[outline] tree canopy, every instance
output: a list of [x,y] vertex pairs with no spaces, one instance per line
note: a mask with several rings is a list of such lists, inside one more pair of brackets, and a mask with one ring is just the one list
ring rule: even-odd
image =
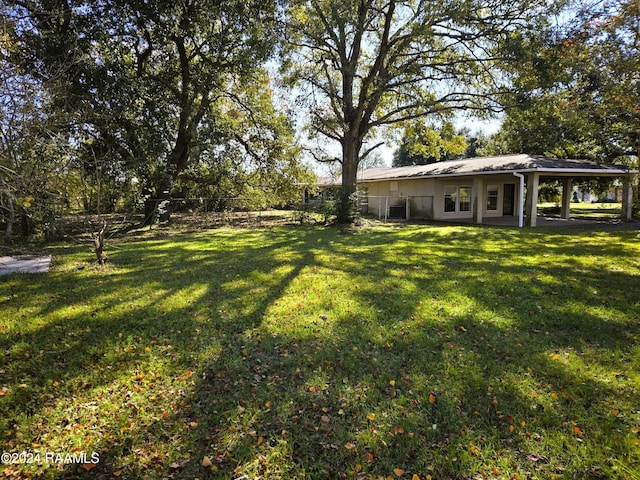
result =
[[[505,85],[499,71],[502,55],[499,47],[513,33],[534,28],[545,2],[529,1],[500,2],[489,0],[430,2],[423,0],[361,0],[350,2],[332,0],[294,1],[289,2],[285,70],[292,82],[305,87],[307,105],[310,113],[309,127],[319,134],[338,143],[342,151],[343,204],[348,204],[348,198],[355,189],[358,163],[364,155],[363,146],[379,129],[399,124],[417,118],[447,114],[456,109],[491,110],[499,107],[499,97]],[[345,208],[340,217],[346,221],[348,213]]]
[[[113,0],[81,2],[67,1],[9,0],[0,11],[5,28],[2,61],[9,78],[3,79],[3,90],[9,85],[31,85],[30,97],[3,107],[3,134],[21,137],[20,129],[45,126],[36,137],[41,144],[54,142],[64,155],[55,155],[56,165],[73,170],[81,184],[112,192],[136,179],[140,195],[159,197],[179,190],[231,196],[251,190],[282,195],[287,184],[290,198],[296,177],[304,174],[289,122],[273,105],[269,77],[263,67],[273,54],[278,31],[276,4],[262,0],[153,2]],[[5,141],[4,147],[13,146],[13,162],[9,162],[7,148],[3,148],[3,164],[13,172],[19,158],[29,163],[32,156],[27,146]],[[15,112],[30,103],[32,112],[17,122]],[[110,202],[98,194],[93,207]],[[22,189],[13,181],[12,192]],[[48,185],[60,195],[68,194]]]
[[404,131],[402,141],[393,158],[392,166],[422,165],[444,160],[449,160],[465,157],[469,144],[464,136],[469,136],[469,130],[457,131],[452,123],[446,121],[438,128],[430,127],[421,122],[412,122]]
[[637,159],[640,140],[640,54],[640,7],[636,0],[618,0],[607,3],[585,3],[572,4],[572,19],[554,30],[542,31],[537,35],[526,39],[521,37],[511,43],[512,61],[509,65],[514,79],[514,95],[502,130],[493,141],[494,147],[501,153],[521,152],[562,157],[583,158],[611,162],[627,162]]

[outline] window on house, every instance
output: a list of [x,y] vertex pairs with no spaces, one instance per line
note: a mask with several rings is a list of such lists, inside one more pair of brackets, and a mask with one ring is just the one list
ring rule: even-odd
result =
[[459,212],[467,212],[471,211],[471,187],[459,187]]
[[444,186],[444,212],[456,212],[457,196],[457,186]]
[[444,187],[444,212],[449,212],[453,213],[460,212],[471,212],[471,200],[472,186],[459,186],[449,185]]
[[486,207],[487,211],[497,211],[498,207],[498,186],[491,185],[487,187],[487,205]]

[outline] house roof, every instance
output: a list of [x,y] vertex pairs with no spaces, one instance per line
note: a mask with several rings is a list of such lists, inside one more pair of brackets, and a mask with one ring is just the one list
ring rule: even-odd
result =
[[[627,167],[616,165],[606,165],[584,160],[564,159],[557,159],[534,155],[520,154],[494,157],[482,157],[438,162],[430,164],[389,168],[377,168],[364,170],[358,173],[358,182],[363,183],[390,180],[418,178],[448,177],[508,173],[525,173],[534,172],[547,173],[554,176],[623,176],[631,173]],[[335,178],[326,177],[318,179],[318,186],[340,185],[341,181],[340,177]]]

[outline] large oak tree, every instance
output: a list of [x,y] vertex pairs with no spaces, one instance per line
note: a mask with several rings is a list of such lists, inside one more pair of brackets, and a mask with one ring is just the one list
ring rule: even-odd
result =
[[284,65],[292,82],[304,87],[310,110],[310,127],[321,135],[339,143],[341,148],[342,182],[342,206],[339,220],[348,220],[349,199],[356,188],[356,174],[359,162],[368,152],[362,148],[377,130],[420,117],[446,114],[457,109],[484,111],[498,108],[498,95],[503,92],[507,79],[500,74],[501,52],[497,47],[514,32],[535,28],[535,18],[543,12],[544,2],[535,0],[517,0],[509,2],[494,0],[447,0],[440,2],[421,0],[360,0],[349,2],[338,0],[292,0],[288,7],[287,61]]
[[[232,162],[234,171],[267,189],[278,183],[254,180],[275,171],[286,177],[298,171],[290,126],[272,107],[268,79],[261,68],[272,55],[277,35],[275,2],[265,0],[182,0],[134,1],[116,0],[9,0],[0,11],[5,22],[13,25],[16,48],[11,57],[12,64],[20,65],[21,73],[41,84],[47,94],[40,107],[59,116],[68,137],[73,137],[77,150],[78,169],[92,174],[99,167],[117,177],[134,176],[141,182],[148,195],[158,197],[170,193],[185,175],[194,180],[195,171],[212,170],[212,163]],[[200,175],[199,181],[212,181],[213,176]],[[102,161],[97,168],[94,156]]]

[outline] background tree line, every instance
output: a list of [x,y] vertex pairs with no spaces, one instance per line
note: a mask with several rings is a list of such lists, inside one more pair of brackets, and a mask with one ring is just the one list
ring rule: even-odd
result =
[[[473,134],[464,130],[455,131],[452,124],[446,121],[437,126],[420,123],[417,128],[411,125],[404,129],[400,146],[394,158],[393,166],[429,163],[440,160],[521,153],[544,155],[551,157],[588,159],[599,162],[621,164],[637,170],[640,140],[640,3],[633,0],[610,2],[571,2],[561,8],[563,21],[534,32],[516,32],[504,42],[506,55],[502,70],[511,77],[511,92],[504,97],[504,120],[499,131],[493,135]],[[575,183],[584,192],[604,193],[610,186],[610,180],[582,179]],[[637,186],[634,197],[638,200]]]
[[[245,196],[271,204],[297,197],[296,184],[309,180],[295,129],[305,128],[309,136],[337,144],[343,181],[338,220],[348,221],[358,166],[372,157],[382,138],[402,137],[395,164],[438,161],[463,156],[522,153],[622,162],[637,165],[639,138],[638,0],[570,4],[537,0],[453,0],[437,3],[420,0],[293,0],[274,2],[259,0],[217,2],[212,0],[144,1],[9,0],[0,7],[2,21],[0,119],[0,206],[6,226],[20,220],[26,233],[34,224],[51,225],[59,209],[70,208],[101,213],[120,209],[142,209],[146,199],[191,196],[215,198]],[[490,139],[455,130],[450,121],[460,111],[487,117],[501,111],[506,116],[501,130]],[[291,101],[284,100],[274,86],[290,93]]]
[[99,213],[140,208],[146,199],[176,196],[218,198],[243,196],[266,204],[288,201],[295,193],[295,184],[309,174],[302,164],[290,120],[275,107],[271,80],[264,65],[272,56],[281,31],[276,4],[270,1],[136,1],[10,0],[0,8],[2,21],[1,162],[2,211],[6,224],[11,225],[20,211],[32,221],[45,222],[62,206]]

